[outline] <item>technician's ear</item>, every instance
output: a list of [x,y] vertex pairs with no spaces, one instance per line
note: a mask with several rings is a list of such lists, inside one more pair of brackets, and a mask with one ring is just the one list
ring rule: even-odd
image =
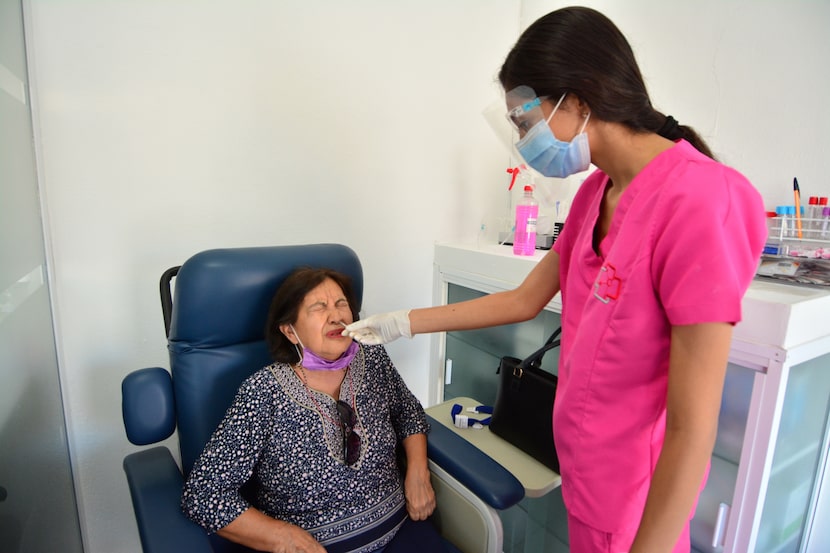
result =
[[584,116],[592,111],[588,103],[574,93],[569,93],[563,102],[562,108],[568,111],[572,111]]
[[281,331],[291,343],[295,344],[299,343],[296,334],[293,329],[291,324],[283,324],[279,326],[280,333]]

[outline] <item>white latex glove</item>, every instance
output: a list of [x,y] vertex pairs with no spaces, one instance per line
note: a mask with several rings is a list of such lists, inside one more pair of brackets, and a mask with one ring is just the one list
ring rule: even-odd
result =
[[343,336],[349,336],[361,343],[368,345],[386,344],[403,336],[411,338],[409,315],[409,310],[400,310],[398,311],[373,315],[346,326],[342,333]]

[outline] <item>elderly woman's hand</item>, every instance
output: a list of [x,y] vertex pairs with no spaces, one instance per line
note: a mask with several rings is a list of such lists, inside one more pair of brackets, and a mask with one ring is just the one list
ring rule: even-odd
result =
[[325,553],[325,548],[321,545],[305,530],[293,524],[288,524],[281,530],[280,543],[277,548],[273,550],[273,553]]
[[326,553],[325,548],[317,542],[310,533],[296,525],[283,521],[275,519],[254,508],[248,508],[238,517],[217,532],[220,536],[259,551],[266,551],[272,553]]
[[412,468],[407,469],[404,485],[407,511],[411,519],[418,521],[427,519],[434,511],[436,504],[435,494],[431,484],[429,471],[424,467],[416,469]]

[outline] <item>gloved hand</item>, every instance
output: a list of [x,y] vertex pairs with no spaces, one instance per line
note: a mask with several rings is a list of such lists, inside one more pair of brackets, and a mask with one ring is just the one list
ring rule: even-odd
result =
[[409,310],[401,310],[397,311],[373,315],[346,326],[342,333],[343,336],[349,336],[361,343],[368,345],[386,344],[403,336],[411,339],[411,333],[409,317]]

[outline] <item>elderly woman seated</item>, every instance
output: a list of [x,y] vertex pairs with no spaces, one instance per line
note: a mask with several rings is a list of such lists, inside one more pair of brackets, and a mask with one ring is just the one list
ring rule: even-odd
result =
[[[426,459],[426,434],[429,429],[422,406],[406,386],[382,346],[363,346],[340,334],[344,326],[358,319],[349,278],[332,270],[304,268],[293,272],[276,292],[271,305],[266,335],[275,362],[253,374],[241,385],[235,399],[187,478],[181,502],[186,515],[209,531],[257,550],[276,552],[443,552],[442,541],[427,518],[436,506]],[[407,461],[404,479],[396,461],[396,446],[401,443]]]

